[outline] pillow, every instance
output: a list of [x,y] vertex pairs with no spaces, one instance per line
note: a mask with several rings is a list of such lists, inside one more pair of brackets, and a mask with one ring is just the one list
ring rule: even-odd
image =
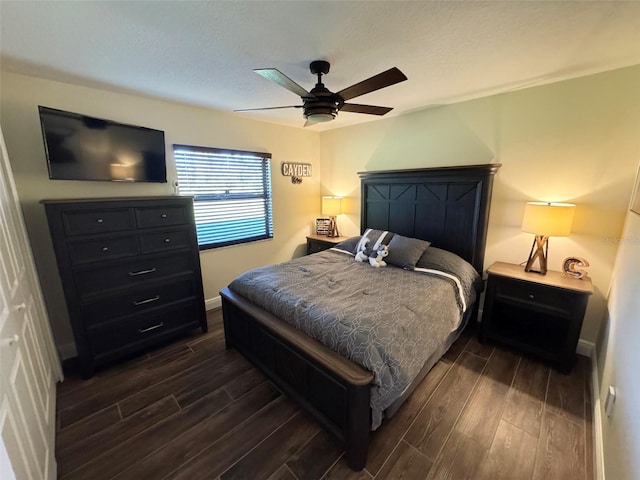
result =
[[354,236],[344,240],[333,247],[334,248],[346,251],[353,253],[355,250],[359,242],[362,237],[360,236]]
[[416,262],[420,259],[424,252],[428,249],[430,242],[414,238],[406,237],[396,234],[392,238],[388,245],[389,249],[389,254],[385,259],[386,263],[406,269],[414,269]]
[[375,246],[384,245],[388,245],[394,234],[390,232],[380,230],[370,229],[368,228],[360,238],[351,253],[357,254],[362,244],[368,239],[367,248],[371,249]]
[[466,292],[471,293],[472,290],[478,293],[482,291],[484,286],[483,282],[480,276],[473,266],[457,255],[451,252],[441,249],[432,246],[425,250],[415,266],[417,268],[433,269],[456,275],[461,280]]

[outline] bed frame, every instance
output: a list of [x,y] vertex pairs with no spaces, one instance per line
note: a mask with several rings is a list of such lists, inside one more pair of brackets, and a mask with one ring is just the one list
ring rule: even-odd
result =
[[[237,349],[258,367],[286,394],[295,400],[321,424],[344,443],[346,460],[353,470],[361,470],[366,464],[370,430],[371,412],[369,399],[372,374],[349,360],[342,357],[288,324],[226,288],[221,291],[226,347]],[[482,272],[493,178],[501,164],[372,172],[360,172],[361,184],[361,227],[363,232],[366,227],[390,231],[406,236],[429,240],[433,246],[454,252],[471,263],[478,272]],[[477,315],[477,304],[473,312]]]

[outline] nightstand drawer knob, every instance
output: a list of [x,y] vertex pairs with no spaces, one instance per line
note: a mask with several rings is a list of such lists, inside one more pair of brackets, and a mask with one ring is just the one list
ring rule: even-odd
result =
[[528,297],[533,300],[534,298],[535,300],[535,295],[533,294],[529,294]]

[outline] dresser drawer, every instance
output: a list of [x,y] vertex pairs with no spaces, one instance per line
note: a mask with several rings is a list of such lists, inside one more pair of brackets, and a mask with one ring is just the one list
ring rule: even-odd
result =
[[138,228],[148,228],[179,225],[187,225],[193,223],[191,211],[187,206],[168,206],[166,207],[148,207],[135,209],[135,215]]
[[530,305],[534,308],[539,308],[569,315],[573,309],[575,301],[575,294],[565,290],[549,287],[528,282],[522,282],[504,278],[499,278],[496,283],[496,299],[499,300],[503,299]]
[[75,282],[78,293],[82,296],[120,287],[134,287],[148,281],[160,279],[172,275],[189,272],[196,272],[198,269],[192,252],[158,256],[140,256],[124,261],[79,268],[75,272]]
[[103,260],[110,260],[130,256],[137,255],[138,251],[136,236],[132,235],[127,235],[69,242],[69,253],[72,264],[76,265],[91,262]]
[[134,227],[131,215],[129,209],[114,209],[112,210],[80,211],[71,211],[62,213],[64,228],[66,235],[72,235],[93,234],[115,232],[130,230]]
[[92,325],[119,317],[159,308],[180,300],[196,297],[197,293],[193,277],[182,280],[165,283],[155,283],[129,290],[85,303],[81,306],[83,322],[87,325]]
[[174,230],[172,231],[154,232],[144,233],[140,234],[140,241],[141,253],[150,253],[170,250],[192,246],[191,231],[189,230]]
[[151,313],[146,315],[131,317],[90,327],[87,332],[90,344],[94,354],[98,357],[103,356],[117,356],[126,351],[132,351],[156,343],[163,337],[167,337],[174,333],[201,326],[199,322],[198,306],[193,302],[187,302],[174,308]]

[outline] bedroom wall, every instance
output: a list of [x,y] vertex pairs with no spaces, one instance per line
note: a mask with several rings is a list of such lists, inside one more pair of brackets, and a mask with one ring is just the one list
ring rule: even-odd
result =
[[[588,270],[595,287],[595,293],[590,300],[581,336],[583,340],[595,343],[604,314],[611,275],[633,182],[640,146],[640,66],[445,106],[434,106],[410,114],[344,128],[321,132],[322,191],[350,197],[351,212],[339,217],[341,232],[356,235],[359,231],[360,197],[358,171],[491,163],[502,163],[494,184],[485,267],[495,261],[526,262],[533,236],[520,231],[525,202],[534,200],[571,202],[577,205],[572,234],[568,237],[550,239],[549,268],[559,271],[563,259],[569,256],[585,257],[590,263]],[[401,96],[402,84],[396,87]]]
[[[305,235],[311,233],[313,221],[320,211],[319,133],[309,130],[280,126],[244,119],[237,115],[148,98],[45,80],[2,71],[0,79],[0,118],[27,226],[57,345],[65,358],[76,354],[43,208],[39,203],[40,199],[168,195],[172,192],[171,184],[158,184],[64,181],[51,181],[48,177],[37,106],[42,105],[132,124],[165,130],[168,176],[170,180],[176,178],[171,146],[175,143],[268,152],[272,153],[272,181],[274,220],[274,239],[201,252],[201,259],[205,298],[212,299],[218,296],[218,292],[240,273],[256,266],[288,260],[305,252]],[[314,175],[296,186],[279,173],[282,161],[312,163]]]
[[[625,227],[620,239],[620,245],[615,265],[608,302],[608,320],[602,345],[598,349],[602,374],[600,378],[600,400],[604,454],[604,463],[606,478],[620,480],[632,480],[640,478],[640,416],[638,412],[640,404],[640,385],[638,381],[638,372],[640,368],[640,351],[637,347],[637,340],[640,336],[640,298],[637,293],[640,283],[640,215],[632,212],[628,212]],[[611,418],[606,416],[604,408],[608,385],[614,385],[618,393]]]

